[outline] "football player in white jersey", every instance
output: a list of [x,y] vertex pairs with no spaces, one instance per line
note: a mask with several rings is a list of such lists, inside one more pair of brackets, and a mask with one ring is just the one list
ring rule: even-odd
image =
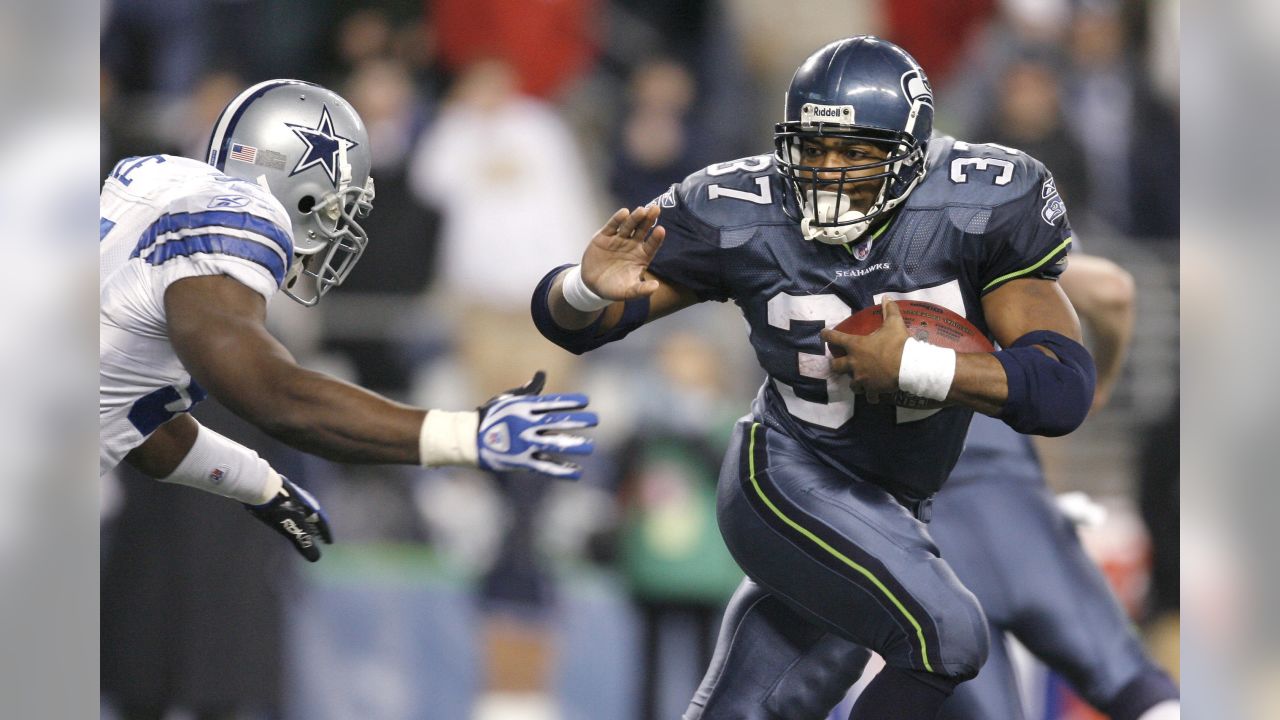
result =
[[265,327],[267,303],[278,290],[310,307],[348,275],[369,242],[357,219],[370,211],[374,193],[367,134],[361,118],[344,99],[323,87],[295,80],[272,80],[247,88],[225,108],[213,131],[206,162],[163,154],[120,160],[102,188],[100,228],[100,473],[107,473],[123,459],[151,477],[232,497],[290,540],[309,561],[319,559],[318,541],[332,542],[326,518],[313,497],[274,470],[252,450],[199,425],[187,412],[208,393],[250,423],[297,449],[342,462],[477,466],[491,471],[530,470],[558,477],[578,477],[581,468],[551,454],[586,455],[593,449],[590,439],[570,432],[597,424],[582,394],[541,395],[542,372],[526,386],[500,394],[475,411],[451,412],[411,407],[299,365]]

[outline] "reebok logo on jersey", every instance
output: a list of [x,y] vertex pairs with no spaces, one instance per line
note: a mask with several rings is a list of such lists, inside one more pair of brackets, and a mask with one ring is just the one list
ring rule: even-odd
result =
[[1042,197],[1046,200],[1041,212],[1041,217],[1048,225],[1054,225],[1057,220],[1066,214],[1066,206],[1058,193],[1053,177],[1048,177],[1042,185]]
[[213,208],[234,208],[243,207],[249,204],[250,200],[247,196],[241,195],[221,195],[213,198],[206,207]]
[[665,208],[675,208],[677,204],[675,190],[674,186],[670,188],[657,199],[659,206]]

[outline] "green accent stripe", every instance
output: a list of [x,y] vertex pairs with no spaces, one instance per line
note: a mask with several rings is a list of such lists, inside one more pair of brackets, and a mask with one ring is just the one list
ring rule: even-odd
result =
[[757,422],[751,426],[749,449],[749,477],[758,495],[771,511],[789,526],[871,581],[907,619],[914,628],[919,641],[924,666],[927,671],[934,672],[928,657],[927,648],[922,628],[918,622],[889,589],[869,571],[832,547],[827,543],[783,514],[763,492],[756,478],[755,455],[756,430],[761,424]]
[[1018,276],[1027,274],[1036,270],[1042,266],[1066,247],[1072,243],[1074,237],[1068,237],[1058,246],[1036,263],[1024,269],[1009,273],[995,279],[982,288],[982,293],[996,285]]

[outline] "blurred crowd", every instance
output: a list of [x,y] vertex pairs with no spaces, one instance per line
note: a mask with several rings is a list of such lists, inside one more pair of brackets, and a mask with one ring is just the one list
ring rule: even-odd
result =
[[[1159,290],[1176,274],[1179,224],[1178,0],[813,0],[788,6],[758,0],[111,0],[103,3],[101,38],[101,173],[124,156],[165,152],[201,158],[217,113],[243,86],[277,76],[326,84],[350,100],[368,125],[377,197],[367,223],[371,246],[347,284],[313,310],[273,302],[270,324],[301,362],[422,406],[460,409],[546,369],[551,391],[587,391],[603,420],[585,479],[575,484],[471,472],[347,468],[297,454],[249,431],[217,406],[202,409],[205,423],[249,443],[326,502],[338,542],[316,569],[305,568],[229,503],[119,473],[104,489],[102,634],[103,696],[120,717],[160,717],[177,707],[201,717],[285,717],[309,706],[298,690],[333,691],[290,675],[289,649],[299,636],[330,632],[298,622],[343,622],[342,611],[395,614],[379,605],[295,604],[298,592],[338,593],[346,576],[377,586],[380,577],[358,567],[404,568],[404,553],[428,559],[405,573],[457,580],[475,614],[475,672],[463,686],[474,717],[599,717],[554,707],[557,667],[567,661],[556,633],[565,593],[581,593],[601,573],[631,598],[637,685],[624,695],[637,720],[677,715],[702,672],[720,607],[740,577],[717,535],[713,513],[716,470],[733,419],[745,412],[760,378],[733,307],[701,307],[636,333],[636,342],[576,359],[543,340],[529,321],[529,295],[544,271],[577,260],[589,237],[615,207],[644,204],[709,163],[768,152],[789,76],[808,53],[830,40],[865,32],[889,38],[917,56],[936,90],[939,130],[973,142],[997,142],[1034,154],[1053,171],[1083,248],[1112,256]],[[1138,311],[1160,334],[1138,340],[1165,362],[1131,372],[1159,395],[1158,403],[1122,395],[1098,422],[1126,443],[1108,485],[1087,490],[1116,496],[1142,529],[1124,552],[1109,558],[1136,594],[1127,600],[1139,622],[1176,617],[1178,606],[1177,466],[1167,452],[1178,443],[1176,286]],[[1089,456],[1089,435],[1049,471],[1063,489],[1088,473],[1069,459]],[[156,513],[178,506],[191,524],[154,523]],[[442,710],[413,717],[466,717]]]

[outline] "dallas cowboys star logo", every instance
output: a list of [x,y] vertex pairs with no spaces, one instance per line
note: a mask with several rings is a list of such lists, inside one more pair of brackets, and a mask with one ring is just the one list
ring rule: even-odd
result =
[[286,123],[296,136],[305,143],[306,149],[290,175],[295,175],[319,164],[336,188],[338,181],[338,156],[340,149],[349,150],[359,144],[334,133],[332,120],[326,104],[322,109],[321,117],[316,127]]

